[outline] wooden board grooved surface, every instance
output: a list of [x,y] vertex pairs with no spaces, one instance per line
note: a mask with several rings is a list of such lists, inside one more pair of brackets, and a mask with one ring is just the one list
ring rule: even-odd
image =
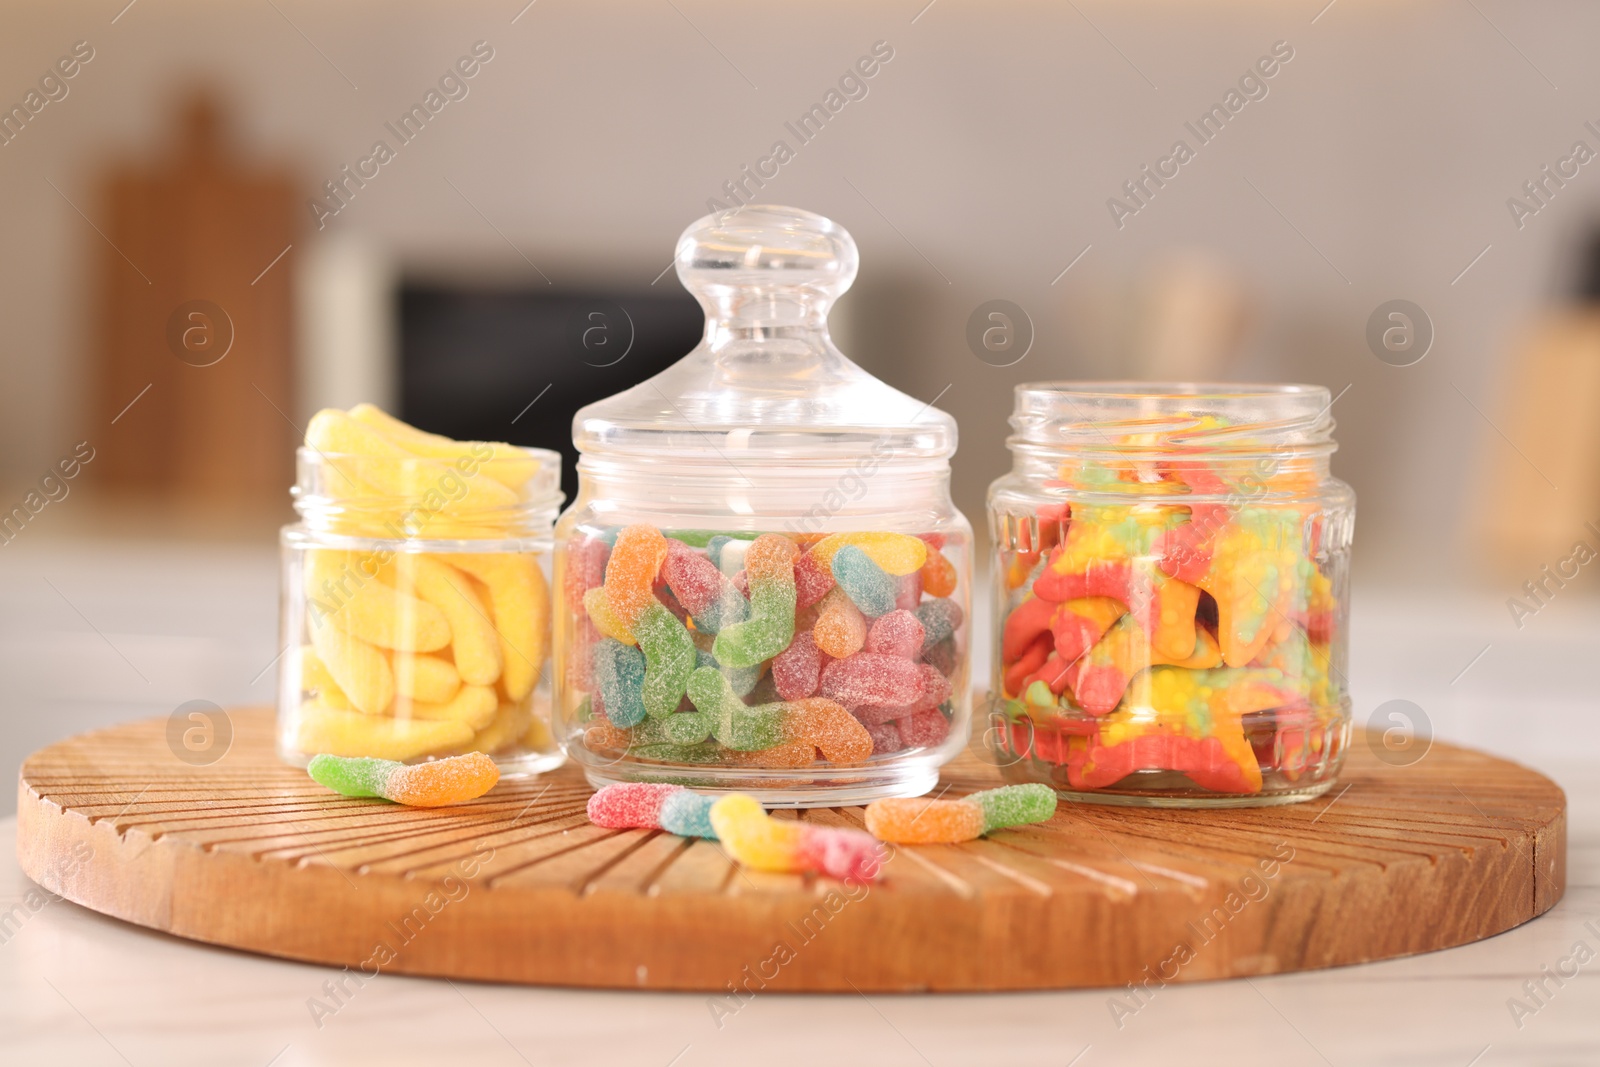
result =
[[[1216,811],[1150,810],[1063,804],[1052,822],[961,845],[900,848],[872,887],[740,869],[715,843],[591,826],[583,813],[590,788],[570,766],[535,779],[507,780],[475,804],[427,811],[329,795],[275,758],[270,711],[233,711],[234,746],[214,765],[191,768],[167,749],[165,719],[119,726],[54,744],[30,757],[20,772],[18,853],[24,871],[46,888],[98,911],[184,937],[297,959],[382,971],[546,984],[726,991],[729,985],[820,991],[988,990],[1073,987],[1255,975],[1367,961],[1461,944],[1504,931],[1550,909],[1565,890],[1565,796],[1543,776],[1486,755],[1439,744],[1413,767],[1387,767],[1357,737],[1340,784],[1323,798],[1291,807]],[[942,778],[952,796],[998,784],[995,770],[964,756]],[[778,813],[821,825],[862,827],[861,807]]]

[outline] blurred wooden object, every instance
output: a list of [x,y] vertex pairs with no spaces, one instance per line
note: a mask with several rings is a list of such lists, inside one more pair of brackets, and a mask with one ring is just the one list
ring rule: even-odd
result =
[[1250,297],[1241,278],[1223,261],[1202,251],[1181,251],[1165,255],[1141,282],[1139,301],[1141,308],[1134,336],[1134,364],[1147,381],[1225,381],[1238,359],[1251,316]]
[[1591,306],[1551,313],[1538,323],[1515,351],[1503,401],[1488,411],[1503,434],[1490,435],[1490,456],[1473,510],[1480,518],[1479,536],[1493,570],[1515,577],[1534,578],[1542,566],[1565,559],[1579,540],[1593,541],[1584,524],[1600,520],[1600,308]]
[[97,274],[90,295],[99,317],[94,367],[97,422],[95,475],[106,485],[174,499],[256,500],[286,493],[293,476],[292,365],[291,271],[297,222],[294,185],[286,172],[241,162],[228,154],[223,116],[213,98],[197,93],[183,105],[178,142],[153,164],[117,163],[103,179],[104,207],[96,215],[107,241],[97,241]]

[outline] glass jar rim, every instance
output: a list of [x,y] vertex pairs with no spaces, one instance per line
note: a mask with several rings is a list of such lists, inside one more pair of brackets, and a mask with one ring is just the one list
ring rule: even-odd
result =
[[1326,387],[1299,383],[1148,382],[1127,380],[1097,381],[1062,381],[1023,382],[1015,388],[1015,405],[1010,422],[1016,432],[1007,441],[1013,451],[1038,449],[1129,453],[1186,451],[1250,452],[1292,450],[1313,452],[1333,450],[1331,409],[1334,399]]

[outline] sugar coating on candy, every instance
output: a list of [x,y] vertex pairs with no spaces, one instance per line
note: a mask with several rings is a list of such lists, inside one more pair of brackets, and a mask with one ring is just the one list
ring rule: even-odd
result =
[[646,607],[634,624],[634,632],[640,648],[646,659],[646,673],[642,684],[641,697],[647,714],[653,717],[671,715],[684,697],[690,675],[697,668],[696,649],[691,633],[660,603]]
[[783,700],[792,701],[812,696],[816,691],[822,669],[829,656],[818,648],[812,633],[799,633],[787,648],[771,661],[772,676],[778,693]]
[[833,661],[823,669],[819,685],[819,695],[836,701],[851,709],[864,705],[885,706],[904,706],[910,704],[923,690],[923,677],[919,664],[899,657],[876,653],[860,652],[847,658]]
[[894,609],[898,591],[898,581],[873,561],[861,548],[854,545],[844,545],[834,553],[831,564],[834,579],[864,615],[871,617],[881,616]]
[[817,603],[836,585],[830,567],[821,561],[812,553],[806,551],[797,558],[794,569],[797,592],[797,607],[805,608]]
[[840,588],[834,588],[820,601],[818,617],[811,632],[817,647],[833,659],[842,659],[852,655],[864,646],[868,625],[861,611]]
[[922,658],[924,662],[933,667],[948,678],[954,674],[956,663],[956,655],[953,638],[948,638],[929,647],[925,646]]
[[916,665],[920,680],[920,688],[911,700],[897,704],[863,704],[851,709],[863,722],[884,721],[904,718],[939,706],[949,699],[954,688],[950,680],[934,667],[924,662]]
[[806,767],[816,762],[817,748],[808,741],[788,742],[752,752],[734,752],[729,754],[732,765],[766,768],[793,768]]
[[923,593],[921,571],[896,578],[896,594],[895,605],[896,609],[913,610],[921,602]]
[[588,619],[599,633],[628,645],[635,645],[637,642],[630,626],[614,614],[607,599],[604,587],[595,587],[584,594],[584,604]]
[[689,618],[689,613],[664,580],[658,576],[652,591],[658,602],[667,608],[679,622],[686,622]]
[[959,605],[949,599],[942,598],[925,601],[915,609],[915,614],[925,629],[924,650],[952,636],[963,620],[963,613]]
[[606,563],[611,549],[605,541],[580,534],[574,535],[568,544],[564,565],[563,590],[568,608],[575,613],[584,611],[584,593],[603,584]]
[[669,539],[667,555],[662,565],[662,575],[667,585],[693,618],[697,629],[712,634],[719,632],[725,625],[743,621],[749,617],[750,605],[729,579],[708,559],[677,540]]
[[894,721],[878,723],[862,723],[872,743],[872,755],[885,755],[900,751],[906,747],[901,737],[899,729]]
[[607,603],[616,619],[630,629],[645,609],[658,602],[653,593],[654,580],[667,553],[666,540],[658,528],[638,523],[620,531],[607,563],[604,588]]
[[800,838],[798,861],[800,868],[816,870],[838,880],[865,883],[875,880],[887,858],[881,844],[868,834],[852,829],[808,825]]
[[872,880],[882,867],[882,859],[875,842],[856,831],[819,827],[793,820],[776,820],[767,815],[754,798],[741,794],[729,794],[718,799],[710,809],[710,821],[723,848],[738,862],[758,870],[795,873],[811,870],[839,879]]
[[307,767],[310,777],[319,784],[348,797],[381,797],[384,782],[391,770],[403,765],[396,761],[359,757],[341,757],[328,754],[319,754],[312,757]]
[[944,742],[949,733],[949,720],[935,707],[897,720],[902,741],[906,747],[936,747]]
[[744,751],[765,749],[786,741],[783,726],[783,708],[781,704],[766,704],[754,707],[746,706],[733,692],[726,678],[717,670],[710,668],[697,668],[691,676],[688,688],[689,697],[699,711],[711,717],[713,735],[727,747]]
[[660,814],[664,803],[671,795],[688,792],[684,787],[672,784],[636,783],[616,783],[601,788],[590,797],[587,806],[587,816],[592,824],[611,829],[657,828],[661,826]]
[[954,564],[940,551],[929,551],[927,559],[920,573],[922,588],[930,597],[941,598],[952,596],[957,586],[958,578]]
[[925,634],[922,624],[910,610],[897,609],[882,616],[873,621],[865,638],[864,647],[865,651],[910,659],[919,656],[922,650]]
[[745,569],[747,556],[754,542],[750,540],[738,539],[729,539],[721,543],[715,562],[722,573],[731,578],[740,571]]
[[924,844],[957,843],[974,840],[984,832],[984,811],[981,805],[968,803],[964,800],[947,800],[920,798],[876,800],[868,804],[865,813],[865,820],[868,831],[879,840],[900,844]]
[[673,791],[667,795],[660,806],[659,815],[659,825],[661,829],[682,836],[715,839],[717,834],[710,821],[710,810],[717,798],[700,794],[684,788],[673,787]]
[[825,759],[835,763],[853,763],[866,759],[873,751],[872,740],[865,727],[839,703],[822,698],[807,698],[784,704],[784,731],[789,738],[808,743],[821,751]]
[[896,577],[917,572],[925,563],[928,551],[928,544],[919,538],[904,534],[885,532],[863,531],[827,535],[808,551],[821,563],[831,564],[838,551],[847,546],[856,548],[887,573]]
[[988,833],[998,829],[1046,821],[1054,815],[1057,807],[1057,795],[1050,786],[1040,783],[1032,783],[1007,786],[975,793],[963,798],[964,802],[977,805],[982,809],[984,818],[983,833]]
[[412,765],[386,760],[340,757],[324,754],[315,755],[306,768],[313,780],[346,796],[378,797],[408,806],[437,807],[470,801],[487,793],[499,780],[499,769],[491,758],[479,751],[463,755]]
[[[796,598],[793,564],[799,550],[793,541],[779,534],[763,534],[752,543],[746,555],[750,584],[751,617],[745,621],[725,626],[717,636],[713,649],[718,662],[727,667],[751,667],[769,659],[785,649],[793,638]],[[724,547],[725,558],[732,545]]]
[[603,702],[606,715],[613,725],[624,728],[631,727],[648,717],[643,701],[643,691],[646,674],[646,656],[638,648],[625,645],[613,638],[605,637],[592,648],[592,677]]

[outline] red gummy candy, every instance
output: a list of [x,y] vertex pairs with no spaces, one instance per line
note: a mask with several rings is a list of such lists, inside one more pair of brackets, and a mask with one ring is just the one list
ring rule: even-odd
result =
[[822,668],[832,659],[817,647],[811,633],[803,632],[796,635],[790,646],[771,661],[771,673],[779,696],[785,701],[796,701],[813,696],[816,692]]
[[864,704],[852,710],[864,722],[900,719],[937,707],[950,698],[954,687],[948,678],[931,665],[920,663],[921,689],[913,699],[901,705],[876,705]]
[[569,542],[566,556],[563,589],[568,609],[580,616],[585,615],[583,599],[585,592],[604,583],[604,572],[610,549],[605,541],[576,533]]
[[897,609],[908,610],[914,610],[921,601],[923,588],[922,574],[920,570],[897,578],[897,586],[895,604]]
[[820,563],[808,552],[802,552],[795,562],[794,573],[796,587],[797,607],[803,609],[819,602],[836,583],[829,567]]
[[1026,688],[1029,678],[1046,663],[1048,657],[1054,655],[1051,638],[1048,632],[1038,633],[1032,642],[1005,671],[1003,682],[1007,695],[1014,696],[1021,694]]
[[933,747],[943,743],[949,733],[950,723],[938,709],[930,709],[899,720],[898,724],[901,740],[906,747],[917,747],[922,746]]
[[868,652],[877,653],[911,659],[920,653],[924,641],[925,631],[919,619],[907,609],[897,609],[878,618],[871,624],[865,639],[864,649]]
[[1014,663],[1033,646],[1037,638],[1049,630],[1052,618],[1059,607],[1058,603],[1037,596],[1023,602],[1007,616],[1002,633],[1002,662],[1008,664]]
[[860,652],[829,664],[822,671],[818,694],[841,703],[852,710],[863,705],[894,706],[907,705],[921,693],[923,685],[921,666],[910,660],[878,653]]
[[872,724],[863,724],[872,742],[874,755],[882,755],[896,752],[905,747],[896,723],[891,722]]

